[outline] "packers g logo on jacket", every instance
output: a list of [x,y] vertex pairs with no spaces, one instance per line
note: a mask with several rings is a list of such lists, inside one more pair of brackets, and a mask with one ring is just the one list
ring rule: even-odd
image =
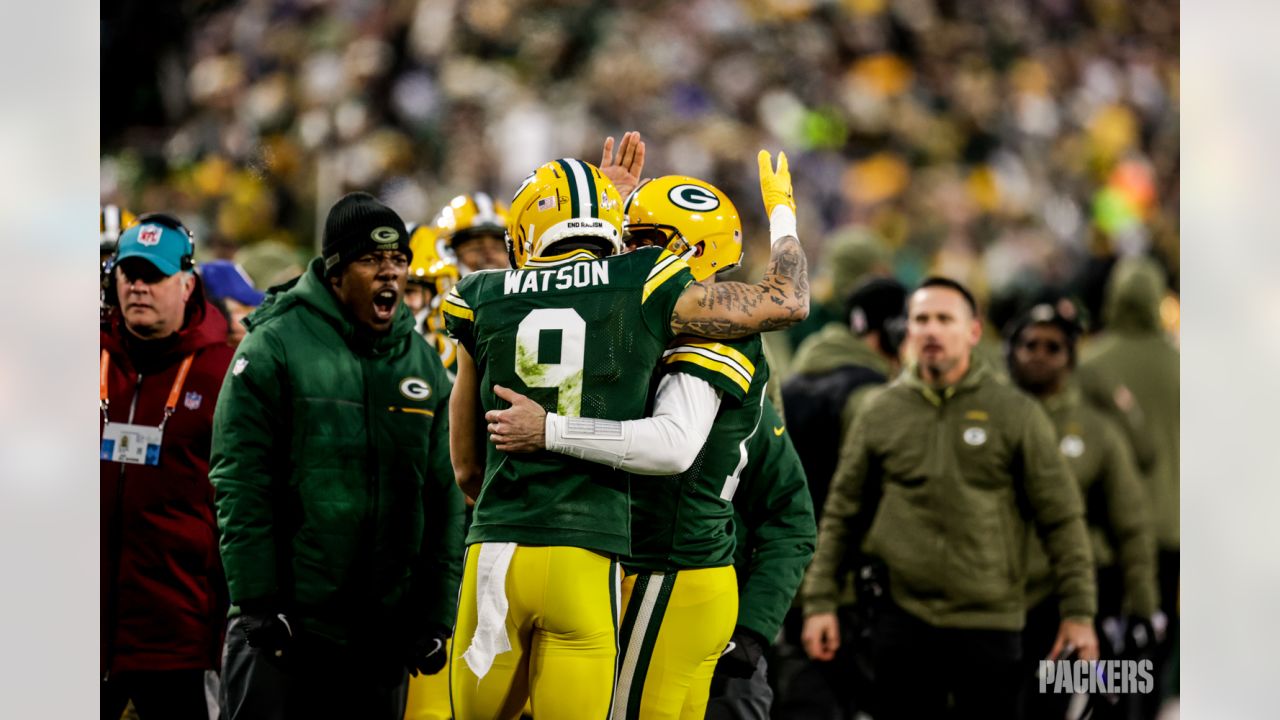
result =
[[604,255],[621,253],[622,200],[613,184],[591,163],[569,158],[564,158],[545,163],[524,180],[513,199],[507,233],[507,244],[513,267],[521,269],[530,257],[550,255],[552,246],[563,240],[587,238],[596,239]]
[[431,396],[432,392],[430,385],[424,379],[410,376],[403,379],[399,385],[399,391],[407,398],[414,400],[426,400]]
[[644,182],[629,196],[624,209],[626,232],[638,235],[643,232],[660,231],[665,237],[665,247],[686,260],[695,279],[701,281],[715,274],[732,268],[740,263],[743,253],[741,222],[735,206],[723,192],[709,183],[692,177],[671,175]]

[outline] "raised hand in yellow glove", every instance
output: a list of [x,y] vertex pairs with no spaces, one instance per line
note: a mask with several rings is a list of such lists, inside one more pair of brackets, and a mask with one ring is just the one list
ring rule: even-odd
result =
[[762,196],[766,212],[770,219],[771,233],[771,242],[788,235],[796,237],[796,207],[793,195],[792,183],[785,152],[779,152],[776,171],[773,165],[771,154],[765,150],[761,150],[758,155],[758,159]]

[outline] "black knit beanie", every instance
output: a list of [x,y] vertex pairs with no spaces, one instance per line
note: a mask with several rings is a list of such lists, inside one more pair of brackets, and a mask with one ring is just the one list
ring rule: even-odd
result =
[[409,242],[409,234],[403,221],[396,212],[366,192],[353,192],[342,197],[331,207],[326,220],[323,238],[322,253],[326,275],[336,275],[351,261],[367,252],[378,250],[396,250],[404,252],[412,262],[412,253]]

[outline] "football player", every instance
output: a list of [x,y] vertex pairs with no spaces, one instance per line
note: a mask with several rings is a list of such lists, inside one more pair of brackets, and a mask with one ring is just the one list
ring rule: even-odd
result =
[[409,270],[404,303],[413,311],[418,332],[436,349],[451,380],[456,372],[456,341],[445,333],[442,305],[444,297],[458,280],[460,273],[452,254],[434,226],[409,224],[408,229],[411,234],[410,245],[413,255]]
[[[616,558],[630,551],[628,483],[624,473],[560,454],[508,455],[483,442],[480,413],[506,405],[499,395],[516,389],[564,419],[567,434],[599,438],[626,437],[632,445],[703,444],[712,418],[700,427],[671,426],[649,435],[633,423],[644,415],[650,377],[633,369],[656,366],[667,345],[682,333],[728,338],[795,324],[808,314],[808,285],[804,257],[795,234],[795,216],[785,155],[775,171],[769,153],[761,152],[762,187],[773,219],[774,240],[768,272],[760,284],[695,282],[683,258],[658,247],[621,255],[622,201],[611,183],[594,165],[571,159],[549,162],[527,178],[513,200],[507,243],[516,270],[476,273],[460,280],[443,305],[449,330],[460,342],[457,380],[451,402],[451,448],[458,484],[477,500],[461,592],[450,679],[456,717],[515,717],[530,694],[534,713],[546,717],[604,717],[612,705],[620,590]],[[664,376],[657,395],[656,417],[667,406],[715,403],[715,390],[687,372]]]
[[436,228],[445,247],[452,252],[463,276],[477,270],[510,268],[505,239],[508,209],[485,192],[455,196],[440,212],[435,222]]
[[[752,438],[760,431],[768,372],[759,335],[725,341],[689,336],[677,337],[664,353],[657,377],[679,372],[704,381],[715,390],[698,396],[704,403],[693,409],[695,426],[710,416],[715,422],[705,443],[684,443],[681,448],[643,442],[633,452],[619,453],[620,443],[579,437],[563,430],[565,421],[554,413],[546,414],[544,428],[540,406],[516,395],[513,409],[488,413],[497,450],[516,451],[544,447],[557,451],[585,457],[639,474],[659,474],[670,461],[692,466],[680,473],[632,482],[632,551],[622,560],[625,571],[620,671],[614,706],[615,719],[703,717],[713,672],[726,647],[743,648],[732,657],[748,660],[729,667],[734,674],[750,678],[769,638],[754,628],[734,627],[738,611],[738,589],[734,568],[733,497],[749,461]],[[668,176],[645,182],[628,198],[625,242],[629,248],[657,246],[686,260],[696,280],[713,283],[717,274],[736,267],[742,258],[741,224],[734,204],[717,188],[701,180],[682,176]],[[539,422],[518,428],[513,424],[535,416]],[[529,434],[530,446],[513,435]],[[809,512],[810,549],[814,532]]]

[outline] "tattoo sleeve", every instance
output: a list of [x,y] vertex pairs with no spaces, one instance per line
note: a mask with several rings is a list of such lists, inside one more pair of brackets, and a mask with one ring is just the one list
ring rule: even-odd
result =
[[672,332],[728,339],[792,326],[807,317],[809,306],[809,285],[807,275],[807,260],[797,238],[789,236],[779,239],[773,246],[768,267],[761,282],[753,284],[739,282],[695,283],[688,288],[677,303],[671,319]]

